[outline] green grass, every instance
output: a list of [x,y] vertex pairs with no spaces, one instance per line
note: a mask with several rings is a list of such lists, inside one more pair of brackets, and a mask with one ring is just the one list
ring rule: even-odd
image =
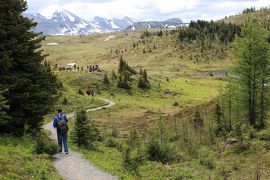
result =
[[[94,151],[84,149],[80,149],[72,145],[73,149],[82,153],[91,162],[105,171],[116,175],[121,179],[221,179],[227,177],[234,179],[240,179],[244,177],[254,179],[254,169],[258,159],[261,169],[262,178],[267,179],[269,172],[269,142],[262,142],[257,139],[249,140],[252,144],[252,148],[242,154],[236,154],[232,148],[224,149],[224,155],[218,158],[218,152],[224,148],[223,138],[215,137],[216,144],[210,144],[208,128],[214,125],[212,113],[215,100],[218,96],[222,87],[227,83],[225,79],[204,75],[197,77],[201,71],[208,72],[215,70],[227,71],[232,63],[232,58],[229,47],[224,47],[224,53],[216,53],[222,47],[217,43],[213,44],[213,49],[206,49],[202,54],[196,42],[191,44],[175,42],[175,37],[169,36],[147,40],[145,44],[140,43],[137,48],[132,48],[132,43],[137,43],[141,32],[122,32],[113,34],[117,37],[108,41],[104,41],[109,34],[81,37],[49,37],[44,43],[45,52],[51,55],[46,59],[53,64],[64,65],[71,62],[75,62],[85,70],[86,66],[98,64],[101,71],[93,73],[79,71],[65,72],[54,71],[58,78],[63,84],[65,89],[57,103],[56,107],[61,107],[67,112],[98,106],[104,103],[85,95],[78,95],[78,89],[84,90],[88,87],[93,87],[96,93],[98,84],[100,92],[96,97],[102,97],[113,101],[117,104],[110,108],[88,113],[89,119],[93,120],[105,137],[105,142],[99,142],[94,145],[98,149]],[[119,130],[119,137],[113,138],[120,144],[126,144],[130,131],[136,129],[143,142],[142,151],[145,150],[149,134],[159,124],[157,112],[165,116],[165,122],[169,139],[175,136],[174,121],[179,129],[180,139],[170,142],[181,156],[180,161],[169,165],[145,160],[139,168],[139,176],[135,176],[134,173],[127,172],[122,168],[123,155],[123,149],[106,147],[106,139],[111,137],[113,129]],[[128,91],[117,88],[117,81],[112,82],[111,77],[112,69],[117,73],[120,54],[137,72],[141,68],[147,69],[148,76],[152,87],[149,91],[144,91],[137,88],[137,82],[140,75],[133,76],[132,89]],[[182,141],[183,129],[183,122],[189,122],[190,135],[198,156],[193,158],[191,150],[184,146]],[[202,138],[195,133],[192,124],[193,115],[197,109],[201,112],[205,121],[204,132]],[[105,87],[102,82],[105,72],[111,82],[110,87]],[[60,46],[45,46],[50,42],[58,42]],[[64,96],[69,101],[67,105],[62,104]],[[116,50],[123,51],[123,53],[115,54]],[[164,93],[167,88],[173,93]],[[262,147],[254,151],[253,147]],[[177,102],[180,106],[173,106]],[[142,53],[145,48],[147,53]],[[147,52],[151,48],[152,52]],[[152,48],[155,44],[156,49]]]
[[134,179],[134,176],[130,175],[129,173],[124,171],[122,165],[122,153],[117,150],[118,149],[110,148],[106,147],[103,143],[96,143],[95,146],[98,150],[88,151],[90,150],[76,148],[75,146],[72,146],[74,150],[75,150],[83,154],[86,159],[87,159],[96,166],[100,168],[106,172],[116,175],[119,179]]
[[[267,179],[269,175],[270,156],[269,151],[270,146],[269,141],[259,141],[260,137],[269,137],[269,129],[264,131],[264,133],[255,134],[256,138],[250,139],[246,137],[248,133],[244,134],[245,138],[250,144],[250,148],[242,153],[236,153],[236,145],[225,149],[222,138],[215,138],[216,144],[209,144],[207,127],[210,122],[207,120],[202,137],[196,134],[190,123],[188,129],[191,142],[195,144],[196,157],[190,154],[189,148],[184,146],[182,137],[183,131],[182,126],[182,122],[178,122],[178,133],[181,135],[179,140],[172,142],[168,141],[168,143],[175,145],[176,151],[180,156],[179,161],[171,164],[163,164],[159,162],[151,161],[146,160],[145,148],[145,143],[147,140],[142,137],[140,139],[142,146],[138,146],[140,151],[144,152],[145,159],[139,167],[138,174],[136,175],[132,172],[126,172],[122,164],[123,160],[123,150],[126,146],[127,138],[115,138],[108,134],[103,133],[105,140],[101,142],[97,142],[95,145],[96,150],[79,149],[73,145],[72,147],[83,154],[89,160],[95,165],[106,171],[116,175],[121,179],[185,179],[221,179],[225,178],[236,179],[241,179],[244,177],[248,179],[254,179],[256,172],[256,167],[259,166],[259,173],[262,179]],[[168,120],[166,120],[166,138],[173,137],[175,133]],[[110,138],[114,139],[118,143],[118,148],[106,147],[106,141]],[[220,151],[224,152],[219,156]],[[152,126],[153,129],[156,126]]]
[[55,180],[62,179],[57,173],[53,165],[49,156],[45,154],[38,155],[34,153],[34,141],[29,138],[20,138],[0,136],[0,179],[6,180],[15,179],[50,179]]

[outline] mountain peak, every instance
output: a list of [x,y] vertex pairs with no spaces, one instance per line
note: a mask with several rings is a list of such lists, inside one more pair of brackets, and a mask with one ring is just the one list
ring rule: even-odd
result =
[[55,14],[60,13],[69,14],[73,14],[71,12],[63,8],[61,8],[57,9],[54,13]]
[[51,17],[44,17],[38,13],[34,14],[24,13],[24,15],[30,18],[35,20],[38,24],[34,31],[38,32],[42,32],[47,35],[71,35],[90,34],[99,33],[114,32],[129,29],[154,28],[166,28],[177,27],[181,24],[181,20],[176,18],[170,19],[166,21],[160,22],[157,21],[153,22],[140,22],[133,18],[126,16],[121,19],[114,18],[112,19],[97,16],[96,15],[92,21],[86,21],[67,10],[61,8],[54,12]]

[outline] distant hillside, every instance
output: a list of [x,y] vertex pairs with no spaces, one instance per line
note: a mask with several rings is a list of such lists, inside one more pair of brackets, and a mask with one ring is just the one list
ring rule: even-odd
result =
[[254,11],[250,11],[244,10],[242,14],[226,17],[227,18],[220,20],[223,21],[226,23],[229,23],[238,24],[238,25],[243,23],[249,19],[253,19],[260,23],[261,24],[266,28],[269,30],[270,30],[270,7],[268,8],[263,8],[259,10],[252,12]]

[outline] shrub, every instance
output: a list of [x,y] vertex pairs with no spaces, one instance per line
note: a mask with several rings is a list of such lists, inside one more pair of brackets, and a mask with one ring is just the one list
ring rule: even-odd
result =
[[80,89],[78,91],[79,96],[80,95],[84,95],[83,91]]
[[78,112],[76,117],[74,129],[72,133],[72,141],[79,147],[83,147],[92,149],[93,147],[93,142],[101,139],[100,134],[98,130],[92,121],[87,122],[87,117],[86,112],[87,111],[83,110],[79,112]]
[[270,141],[270,131],[268,130],[262,130],[259,134],[259,139],[265,141]]
[[68,99],[65,97],[63,100],[62,104],[65,105],[69,104],[68,103]]
[[108,147],[113,148],[118,148],[119,147],[119,143],[115,140],[113,138],[109,138],[105,141],[105,145]]
[[110,82],[108,78],[107,74],[105,74],[103,79],[103,83],[105,86],[109,86],[110,84]]
[[138,144],[139,139],[138,141],[138,135],[136,129],[134,128],[135,129],[130,131],[130,135],[128,140],[128,144],[131,150],[133,150]]
[[112,81],[118,80],[117,79],[117,77],[114,70],[112,72],[112,78],[111,76]]
[[123,160],[122,164],[125,171],[138,173],[138,167],[142,164],[143,160],[143,157],[137,154],[132,156],[131,150],[130,147],[127,147],[124,152],[123,155]]
[[235,131],[236,135],[238,139],[238,143],[236,147],[235,148],[235,153],[240,153],[244,151],[249,149],[249,144],[248,142],[244,140],[243,130],[241,125],[240,124],[236,124]]
[[112,128],[112,136],[114,137],[118,137],[119,133],[118,129],[114,126]]
[[37,154],[41,154],[45,153],[51,156],[57,153],[59,149],[58,145],[48,139],[47,137],[43,136],[39,136],[36,140],[35,150]]
[[216,130],[216,135],[225,137],[230,130],[231,128],[230,129],[230,125],[223,117],[223,112],[219,104],[216,104],[215,110],[214,114],[216,123],[217,124],[216,128],[215,132]]
[[149,160],[154,161],[162,162],[163,164],[167,163],[171,163],[175,161],[179,160],[179,157],[177,153],[173,147],[168,145],[168,144],[160,146],[162,145],[156,141],[152,141],[148,144],[147,149],[147,155]]
[[204,158],[200,159],[200,164],[205,166],[209,169],[214,169],[215,167],[215,165],[213,159],[209,158]]

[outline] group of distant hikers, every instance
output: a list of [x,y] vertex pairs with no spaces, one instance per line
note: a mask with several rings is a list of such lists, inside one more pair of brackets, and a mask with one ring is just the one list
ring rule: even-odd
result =
[[[57,133],[57,137],[59,148],[60,146],[59,152],[62,152],[62,145],[64,148],[65,155],[69,153],[68,149],[68,145],[67,141],[68,137],[68,124],[67,126],[68,121],[67,117],[64,113],[63,115],[62,109],[58,109],[57,114],[54,118],[53,123],[53,127],[56,128]],[[90,96],[94,96],[94,90],[90,87],[86,89],[86,94]]]
[[99,70],[99,66],[97,65],[89,65],[91,66],[87,66],[88,71],[90,72],[94,72]]
[[[99,66],[97,65],[89,65],[91,66],[87,66],[87,72],[94,72],[99,70]],[[67,67],[67,68],[63,66],[61,66],[57,69],[60,71],[72,71],[72,67]],[[73,69],[76,70],[80,70],[80,68],[83,72],[84,68],[83,67],[79,68],[78,66],[74,65]],[[54,67],[57,68],[57,64],[56,63]]]

